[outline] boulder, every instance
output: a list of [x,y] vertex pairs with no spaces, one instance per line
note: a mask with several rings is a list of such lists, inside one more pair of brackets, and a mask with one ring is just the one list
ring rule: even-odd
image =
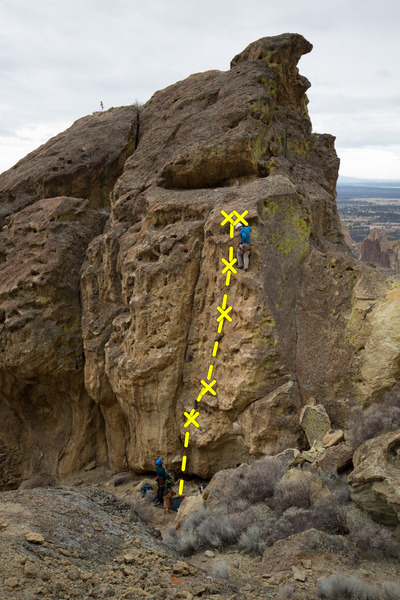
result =
[[325,435],[322,439],[322,445],[326,448],[328,448],[336,445],[344,441],[344,433],[343,431],[339,429],[340,430],[330,429]]
[[[302,452],[299,458],[304,462],[305,461],[312,464],[317,462],[325,456],[326,450],[324,446],[321,441],[315,440],[310,449],[310,450]],[[300,464],[300,459],[299,462]]]
[[307,579],[307,572],[303,569],[293,565],[292,568],[293,578],[298,581],[305,582]]
[[310,500],[312,504],[321,498],[330,495],[330,489],[322,482],[320,478],[313,474],[313,473],[296,468],[292,468],[282,477],[277,485],[277,488],[286,484],[299,483],[305,483],[310,488]]
[[203,505],[202,497],[200,494],[195,496],[186,496],[180,505],[177,513],[176,520],[176,529],[180,528],[189,515],[195,512]]
[[37,532],[29,532],[25,534],[25,536],[26,540],[31,543],[41,545],[45,543],[45,539],[42,535]]
[[202,495],[203,505],[211,510],[217,509],[222,506],[231,505],[234,500],[242,501],[246,496],[251,495],[253,488],[259,488],[261,484],[266,496],[272,493],[275,485],[287,470],[287,461],[283,458],[273,457],[264,457],[257,461],[254,461],[250,464],[243,464],[236,468],[232,469],[221,470],[216,473],[208,484]]
[[316,441],[322,441],[327,433],[331,430],[331,421],[323,405],[319,404],[308,404],[302,408],[300,415],[300,424],[304,431],[311,448]]
[[341,443],[338,445],[327,448],[323,457],[318,462],[318,466],[321,471],[329,475],[333,475],[344,471],[352,466],[352,461],[354,450],[347,444]]
[[276,455],[276,458],[280,460],[284,464],[289,468],[305,461],[301,458],[301,452],[296,448],[288,448],[280,453]]
[[251,454],[271,454],[279,447],[284,439],[290,438],[290,435],[296,430],[297,414],[299,409],[297,388],[293,381],[288,381],[263,398],[253,402],[241,413],[240,418],[241,428],[243,432],[245,443],[249,446]]
[[352,500],[363,510],[369,513],[373,519],[384,524],[396,526],[400,524],[400,430],[392,432],[383,433],[372,439],[366,441],[355,452],[353,458],[354,469],[348,478]]

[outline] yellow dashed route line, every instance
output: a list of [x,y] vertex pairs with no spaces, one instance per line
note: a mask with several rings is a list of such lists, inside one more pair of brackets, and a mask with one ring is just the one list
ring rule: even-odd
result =
[[[224,218],[220,225],[223,226],[228,222],[230,225],[230,236],[233,240],[235,227],[239,222],[248,225],[248,223],[244,217],[247,215],[248,211],[244,211],[241,215],[234,209],[229,215],[221,209],[221,213]],[[237,271],[234,266],[237,260],[234,256],[234,251],[233,246],[229,246],[229,250],[228,261],[224,257],[222,260],[224,267],[220,273],[226,274],[226,280],[225,285],[229,288],[232,274],[236,274]],[[229,314],[232,310],[232,306],[227,306],[228,298],[224,293],[221,305],[216,307],[220,314],[217,318],[218,327],[217,331],[219,335],[222,331],[224,320],[232,322],[232,318]],[[214,366],[211,363],[208,368],[207,381],[201,379],[200,381],[202,388],[197,398],[197,402],[200,402],[202,398],[206,393],[210,393],[215,396],[217,393],[213,387],[216,383],[216,379],[212,380],[212,375]],[[193,409],[189,413],[184,411],[184,415],[187,419],[184,425],[185,428],[193,425],[198,428],[199,425],[196,420],[200,413]],[[181,472],[185,472],[187,463],[187,457],[185,454],[182,458]],[[219,341],[215,341],[213,346],[212,357],[216,357],[219,345]],[[184,447],[188,449],[190,432],[186,430],[184,443]],[[182,495],[185,481],[181,478],[179,485],[179,495]]]

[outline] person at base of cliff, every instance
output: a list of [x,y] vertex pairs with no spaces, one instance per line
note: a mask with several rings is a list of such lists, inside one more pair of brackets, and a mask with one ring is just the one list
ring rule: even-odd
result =
[[156,499],[153,504],[163,504],[163,497],[165,489],[167,477],[167,474],[163,466],[161,457],[156,460],[156,471],[157,493]]
[[250,238],[250,234],[251,230],[250,226],[245,226],[241,223],[238,223],[235,227],[235,235],[237,232],[240,236],[240,241],[237,252],[237,261],[238,263],[237,268],[242,269],[247,272],[249,265],[249,258],[252,246]]

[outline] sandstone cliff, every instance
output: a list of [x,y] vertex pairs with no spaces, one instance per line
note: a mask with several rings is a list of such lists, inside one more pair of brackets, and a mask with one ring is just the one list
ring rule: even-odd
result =
[[221,270],[230,242],[227,228],[221,228],[221,211],[247,211],[254,244],[249,273],[237,272],[229,289],[233,319],[219,336],[219,352],[214,362],[217,396],[205,395],[200,404],[199,428],[192,434],[187,471],[205,476],[281,447],[283,443],[304,443],[298,427],[299,410],[312,396],[325,406],[333,424],[344,426],[351,405],[378,399],[398,378],[400,328],[397,324],[400,290],[398,282],[356,261],[344,242],[335,204],[335,187],[339,163],[332,136],[313,133],[307,110],[308,81],[298,73],[297,62],[313,46],[298,34],[286,34],[256,41],[232,60],[230,71],[198,73],[155,94],[140,110],[128,106],[87,117],[0,176],[1,210],[7,224],[1,235],[1,273],[2,331],[0,361],[2,482],[11,487],[34,471],[64,475],[91,460],[108,461],[113,468],[153,469],[155,455],[162,455],[171,468],[181,466],[184,412],[193,408],[207,370],[216,333],[216,319],[226,285]]

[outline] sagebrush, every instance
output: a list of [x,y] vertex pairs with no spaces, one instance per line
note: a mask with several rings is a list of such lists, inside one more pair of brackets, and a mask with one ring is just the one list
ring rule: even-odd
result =
[[318,589],[318,597],[322,600],[400,600],[400,587],[392,582],[384,582],[380,588],[366,584],[356,577],[348,577],[338,573],[332,575],[324,578],[317,583]]
[[358,448],[363,442],[374,437],[381,432],[386,431],[393,431],[400,428],[400,410],[399,387],[397,384],[385,396],[382,402],[373,404],[366,409],[360,406],[354,407],[350,412],[349,429],[347,438],[353,449]]

